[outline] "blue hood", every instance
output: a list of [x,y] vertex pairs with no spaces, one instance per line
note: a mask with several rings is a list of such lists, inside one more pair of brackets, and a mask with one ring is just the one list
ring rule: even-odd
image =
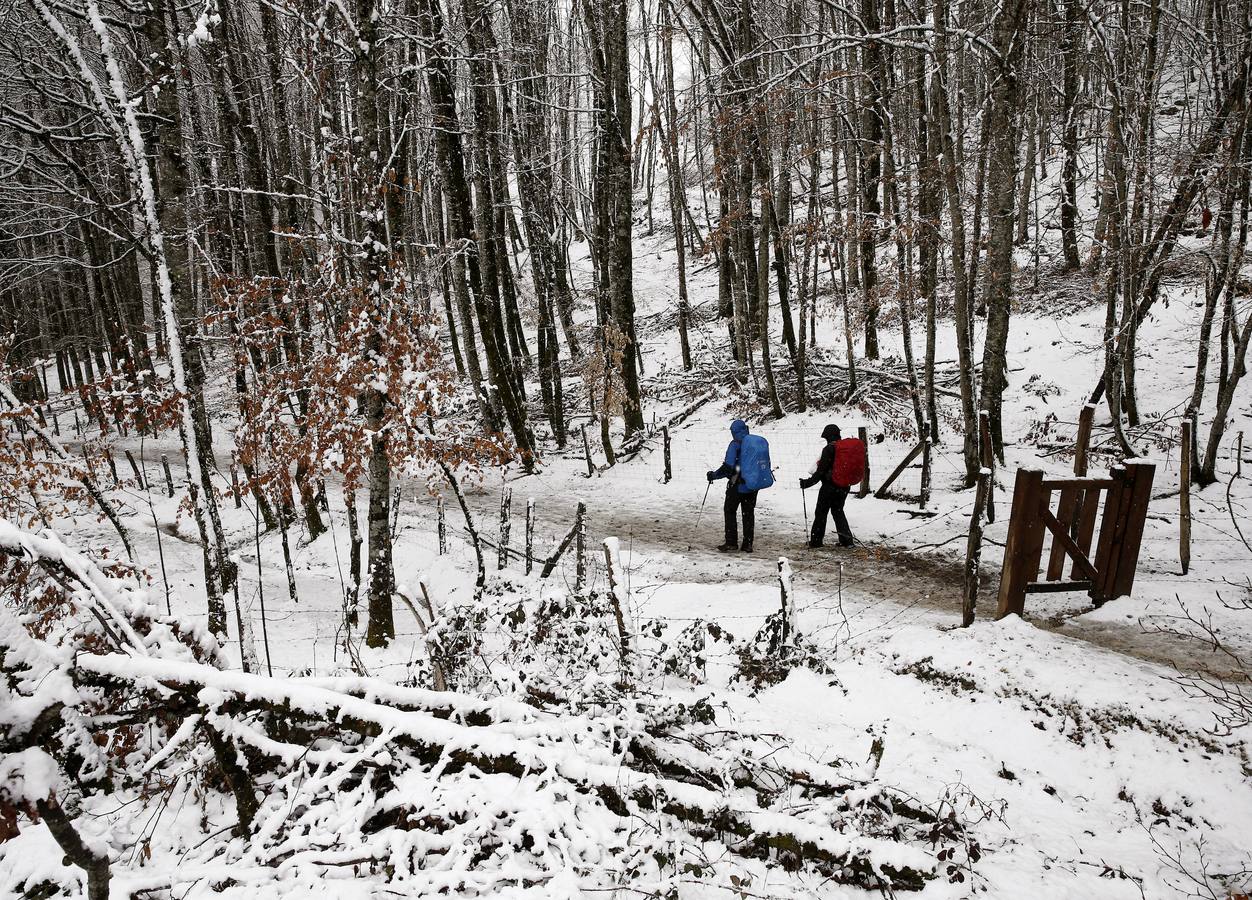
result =
[[740,419],[736,419],[729,425],[733,440],[740,441],[749,433],[749,429],[746,423]]

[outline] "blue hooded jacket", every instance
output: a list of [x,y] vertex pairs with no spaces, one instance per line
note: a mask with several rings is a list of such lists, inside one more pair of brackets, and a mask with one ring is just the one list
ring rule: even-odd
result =
[[747,424],[742,419],[736,419],[730,426],[732,440],[728,445],[722,466],[709,474],[711,480],[729,477],[740,493],[747,493],[771,487],[774,482],[770,461],[768,442],[762,436],[750,434]]

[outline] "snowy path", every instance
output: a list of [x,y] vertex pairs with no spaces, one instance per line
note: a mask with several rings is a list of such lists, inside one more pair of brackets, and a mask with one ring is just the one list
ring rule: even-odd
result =
[[[779,556],[790,558],[799,588],[852,609],[892,610],[889,618],[924,610],[937,628],[959,624],[965,517],[942,512],[933,519],[913,520],[903,502],[851,497],[847,515],[862,545],[848,552],[830,544],[820,550],[807,549],[804,506],[789,471],[780,471],[777,485],[759,496],[754,554],[720,553],[724,482],[713,483],[702,515],[698,512],[704,492],[703,461],[716,455],[722,432],[698,427],[674,433],[675,465],[673,482],[660,483],[660,453],[650,445],[634,458],[587,479],[581,454],[550,455],[542,475],[510,477],[513,498],[512,549],[522,549],[526,499],[534,498],[536,506],[535,555],[543,560],[573,521],[577,502],[587,502],[590,552],[593,569],[598,569],[600,540],[611,535],[621,539],[626,566],[636,583],[756,584],[769,599],[760,616],[772,610]],[[1035,626],[1135,659],[1192,672],[1213,667],[1213,653],[1200,643],[1145,630],[1135,609],[1118,600],[1095,612],[1076,594],[1072,612],[1027,611]],[[346,534],[340,532],[336,549],[329,534],[312,547],[292,536],[301,599],[316,599],[322,631],[335,631],[341,569],[346,572]],[[434,550],[435,502],[425,484],[403,479],[396,553],[401,562],[418,543],[423,551]],[[145,453],[164,535],[184,545],[199,545],[192,524],[185,516],[176,527],[166,505],[156,457],[165,449],[176,480],[183,474],[178,450],[149,444]],[[242,596],[257,595],[256,558],[248,503],[240,514],[223,503],[232,548],[240,555]],[[482,536],[494,544],[497,537],[501,482],[466,488],[467,499]],[[265,592],[271,616],[279,615],[277,600],[288,595],[277,535],[262,534]],[[167,539],[165,550],[172,588],[196,597],[203,591],[199,560],[171,550]],[[146,561],[158,557],[150,519],[134,491],[129,492],[137,514],[128,518]],[[984,566],[978,618],[993,616],[999,575],[993,562]],[[905,543],[921,528],[957,537],[936,553],[919,552]],[[455,549],[465,538],[460,510],[445,485],[433,486],[444,491],[449,534]],[[785,433],[780,440],[779,470],[788,469],[791,438]],[[563,560],[559,575],[572,582],[572,551]],[[490,569],[495,567],[495,547],[483,545]],[[218,454],[219,472],[228,472],[229,459]],[[1001,520],[1007,515],[1008,499],[1001,494]],[[128,463],[119,455],[119,473],[128,472]],[[807,492],[809,514],[817,491]],[[1151,573],[1141,576],[1140,585],[1154,578]]]
[[[866,543],[848,552],[831,545],[815,551],[803,546],[807,537],[798,488],[778,484],[758,500],[755,553],[719,553],[714,546],[721,542],[723,482],[713,484],[702,517],[699,513],[704,478],[660,484],[649,469],[656,467],[647,450],[640,457],[589,479],[577,472],[512,479],[514,521],[510,546],[520,550],[526,497],[536,501],[536,557],[544,557],[573,521],[577,501],[586,501],[592,560],[598,560],[599,541],[611,535],[621,539],[629,567],[650,580],[713,585],[744,581],[760,585],[773,598],[779,556],[791,559],[798,584],[823,597],[839,597],[851,607],[890,606],[901,612],[920,608],[933,612],[936,626],[954,626],[960,622],[964,539],[953,541],[944,555],[926,554],[865,535]],[[1036,626],[1129,657],[1191,672],[1213,666],[1211,650],[1173,635],[1144,631],[1137,614],[1114,601],[1093,617],[1090,606],[1080,602],[1080,614],[1027,616]],[[905,520],[902,528],[914,527],[898,502],[849,498],[848,515],[855,533],[865,534],[864,517],[877,524],[886,515]],[[485,538],[496,541],[500,497],[496,491],[482,487],[466,496]],[[994,616],[999,572],[984,566],[979,601],[979,619]],[[434,515],[434,502],[418,493],[405,508],[421,518]],[[461,517],[454,504],[448,504],[449,530],[457,528]],[[954,535],[966,527],[963,519],[949,524]],[[810,514],[816,492],[808,492]]]

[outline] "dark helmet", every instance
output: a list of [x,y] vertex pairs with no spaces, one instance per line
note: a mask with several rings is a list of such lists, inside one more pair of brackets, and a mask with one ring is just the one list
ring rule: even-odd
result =
[[841,437],[841,433],[839,427],[834,424],[829,424],[822,430],[821,437],[827,442],[839,440]]

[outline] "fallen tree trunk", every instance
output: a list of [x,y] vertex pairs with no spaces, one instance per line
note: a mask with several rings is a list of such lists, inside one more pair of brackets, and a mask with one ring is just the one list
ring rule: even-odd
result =
[[[933,858],[922,850],[886,838],[847,834],[798,818],[790,812],[760,807],[747,792],[726,793],[737,784],[725,784],[716,766],[663,764],[655,750],[643,754],[647,741],[632,744],[638,755],[618,756],[607,746],[588,743],[580,718],[569,722],[550,714],[536,713],[529,722],[512,719],[481,725],[462,724],[424,709],[401,709],[315,683],[219,669],[193,662],[112,655],[79,654],[77,669],[99,679],[142,686],[156,682],[178,694],[186,704],[200,704],[204,716],[228,706],[234,719],[249,713],[271,715],[298,731],[343,730],[368,739],[386,735],[388,745],[410,752],[416,760],[448,776],[471,768],[487,775],[507,775],[521,779],[544,771],[595,797],[620,818],[635,816],[640,810],[672,816],[702,838],[723,840],[735,854],[761,859],[780,852],[837,880],[873,886],[879,873],[898,889],[920,889],[933,871]],[[238,728],[231,736],[246,743],[248,750],[290,763],[309,754],[307,737],[287,742]],[[857,784],[832,772],[825,777],[825,795],[835,795]],[[463,704],[472,709],[475,700],[440,691],[445,707]],[[647,762],[682,779],[632,767]],[[410,695],[410,702],[430,699],[423,695]],[[737,786],[753,786],[749,778]]]

